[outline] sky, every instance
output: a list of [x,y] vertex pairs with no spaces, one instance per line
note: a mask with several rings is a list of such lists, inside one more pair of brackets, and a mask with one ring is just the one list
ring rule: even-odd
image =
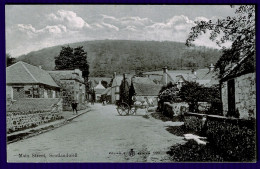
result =
[[[190,31],[191,27],[195,25],[194,21],[207,20],[214,20],[223,18],[234,15],[234,9],[227,5],[6,5],[5,9],[6,17],[5,23],[6,33],[6,52],[15,57],[47,47],[83,41],[109,39],[139,40],[168,41],[185,42]],[[202,35],[195,41],[195,45],[217,48],[216,44],[209,40],[209,32],[204,35]]]

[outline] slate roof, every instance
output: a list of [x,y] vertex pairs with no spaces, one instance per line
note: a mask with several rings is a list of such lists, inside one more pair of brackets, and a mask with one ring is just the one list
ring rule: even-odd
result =
[[135,77],[131,80],[133,80],[133,83],[137,83],[150,84],[156,84],[153,82],[154,81],[147,77]]
[[44,84],[53,87],[59,87],[47,71],[43,70],[36,66],[31,65],[27,63],[20,61],[6,68],[6,83],[9,84]]
[[158,96],[159,94],[160,89],[161,91],[162,85],[150,84],[137,83],[133,83],[134,88],[135,92],[135,95],[138,96]]
[[225,81],[231,78],[237,77],[248,73],[252,73],[256,71],[256,63],[255,56],[251,56],[245,55],[247,56],[243,56],[240,61],[236,64],[235,64],[227,71],[226,72],[223,76],[221,80],[221,81]]
[[89,77],[88,80],[92,83],[92,87],[96,87],[100,81],[105,81],[109,84],[112,78],[106,77]]
[[79,82],[84,83],[84,79],[78,75],[76,74],[74,70],[59,70],[55,71],[48,71],[48,72],[58,85],[59,83],[60,85],[60,80],[75,80]]
[[93,88],[96,89],[105,89],[105,87],[101,84],[101,80],[96,87]]
[[155,74],[150,74],[146,76],[148,77],[148,78],[152,80],[155,84],[162,84],[162,80],[161,82],[162,78],[163,75]]
[[57,104],[60,100],[60,98],[22,98],[24,99],[19,99],[12,104],[8,107],[7,106],[7,111],[13,111],[11,112],[21,111],[23,112],[35,110],[36,111],[40,111],[38,110],[44,111],[48,111],[52,109],[52,105]]
[[[167,80],[168,84],[170,82],[174,83],[179,82],[177,81],[181,79],[178,77],[182,76],[184,80],[189,81],[195,81],[199,83],[200,84],[210,86],[210,85],[219,84],[219,81],[217,76],[217,72],[211,71],[210,73],[208,68],[203,68],[205,69],[199,69],[195,70],[196,74],[196,75],[191,72],[191,70],[168,70],[167,75]],[[156,71],[154,72],[147,72],[143,74],[148,75],[150,75],[157,74],[158,76],[161,75],[161,83],[163,83],[164,79],[163,75],[163,71]]]
[[98,94],[102,94],[106,89],[106,88],[102,89],[94,89],[95,93]]
[[104,89],[106,90],[102,92],[102,95],[111,95],[111,87],[106,88],[108,89]]
[[112,87],[119,86],[120,86],[123,79],[123,76],[118,75],[113,79],[112,86]]

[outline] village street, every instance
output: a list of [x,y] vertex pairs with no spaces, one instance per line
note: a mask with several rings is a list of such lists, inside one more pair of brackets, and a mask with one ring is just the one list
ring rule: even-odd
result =
[[[165,162],[169,161],[168,156],[165,152],[173,145],[179,143],[184,143],[183,137],[179,137],[171,134],[165,130],[166,126],[180,125],[183,123],[177,122],[165,122],[152,118],[144,118],[142,110],[138,110],[137,115],[133,116],[119,116],[114,105],[109,105],[103,106],[100,104],[91,105],[91,111],[76,118],[68,124],[54,130],[18,142],[12,143],[7,145],[7,161],[10,162]],[[72,157],[60,157],[63,156],[67,156],[69,155]]]

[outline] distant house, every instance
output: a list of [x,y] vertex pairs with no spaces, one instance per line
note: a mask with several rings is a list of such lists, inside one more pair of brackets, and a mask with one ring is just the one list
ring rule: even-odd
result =
[[132,97],[134,96],[136,101],[143,102],[145,101],[147,103],[146,101],[148,100],[151,103],[155,105],[159,104],[158,103],[158,96],[160,91],[162,87],[162,85],[153,84],[141,83],[137,83],[133,82],[130,88],[131,93],[133,93],[133,96],[129,96]]
[[204,69],[199,69],[194,72],[196,76],[197,77],[196,82],[206,87],[211,87],[211,86],[219,84],[219,81],[218,74],[215,70],[214,72],[214,66],[212,63],[208,68]]
[[153,80],[148,77],[139,77],[134,75],[128,75],[124,74],[123,77],[124,77],[120,86],[120,92],[121,98],[120,98],[122,101],[127,103],[131,105],[132,103],[133,105],[133,97],[135,97],[136,101],[145,102],[147,101],[147,99],[157,104],[159,92],[161,89],[162,85],[158,84],[156,84]]
[[101,97],[102,93],[107,89],[101,84],[101,81],[99,81],[98,85],[94,87],[95,95],[96,98],[94,99],[97,101],[101,101]]
[[74,69],[76,70],[66,70],[48,71],[48,72],[55,81],[61,88],[61,96],[63,99],[63,109],[66,110],[71,110],[71,104],[73,100],[77,102],[78,104],[78,108],[80,109],[84,109],[85,107],[84,108],[86,97],[84,80],[82,76],[82,72],[78,69]]
[[162,72],[150,72],[144,73],[144,75],[151,79],[157,84],[167,85],[169,83],[177,84],[178,87],[181,88],[184,82],[187,81],[191,81],[196,82],[207,87],[209,87],[216,84],[219,84],[219,80],[217,76],[217,74],[214,70],[214,66],[211,64],[209,67],[209,68],[193,70],[170,70],[168,71],[167,67],[164,67]]
[[[104,92],[106,88],[110,85],[112,78],[106,77],[89,77],[88,80],[90,91],[88,94],[88,99],[91,100],[94,98],[91,97],[95,97],[94,99],[97,100],[97,99],[99,100],[101,96]],[[95,94],[93,93],[94,91],[95,93]]]
[[231,116],[238,117],[243,119],[256,118],[256,76],[255,67],[250,64],[249,65],[250,59],[249,61],[250,57],[245,56],[236,64],[231,67],[230,71],[226,72],[221,80],[221,89],[223,108],[223,114],[226,116]]
[[18,100],[18,99],[29,98],[59,98],[60,96],[60,88],[47,71],[43,70],[39,67],[31,65],[27,63],[20,61],[6,68],[6,89],[7,101]]
[[88,79],[90,86],[91,90],[92,89],[98,85],[101,80],[101,84],[103,81],[103,85],[105,82],[107,85],[106,86],[104,85],[105,88],[107,88],[111,82],[111,79],[113,78],[105,77],[89,77]]
[[111,103],[111,87],[109,87],[105,89],[105,92],[104,90],[102,94],[101,95],[101,96],[106,102]]

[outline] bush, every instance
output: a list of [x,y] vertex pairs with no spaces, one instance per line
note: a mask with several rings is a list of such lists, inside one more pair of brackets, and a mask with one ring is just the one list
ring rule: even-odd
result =
[[158,98],[159,98],[158,107],[158,111],[162,111],[164,102],[181,102],[181,98],[179,96],[179,91],[180,91],[176,84],[172,84],[171,82],[167,85],[162,87],[162,89],[160,90]]
[[189,111],[194,112],[199,112],[198,107],[198,102],[206,102],[211,103],[212,106],[211,107],[207,113],[208,114],[213,114],[222,115],[222,111],[221,100],[220,90],[219,85],[215,85],[211,87],[205,87],[195,82],[185,82],[181,89],[180,90],[179,95],[181,99],[189,104]]

